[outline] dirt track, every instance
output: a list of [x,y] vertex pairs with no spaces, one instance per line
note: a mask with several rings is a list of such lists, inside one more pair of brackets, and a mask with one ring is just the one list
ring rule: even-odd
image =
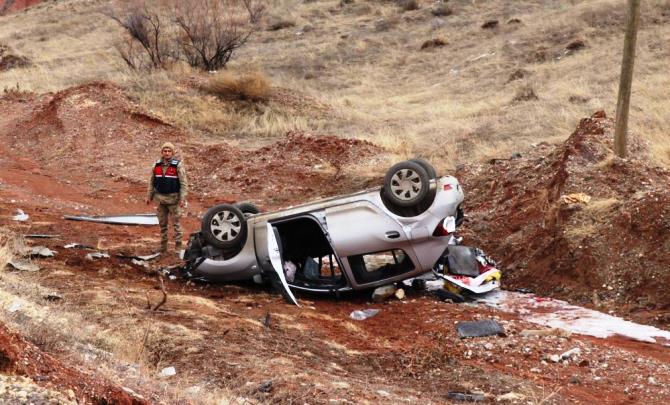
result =
[[[484,307],[441,303],[427,293],[411,292],[406,300],[372,305],[364,295],[337,302],[327,298],[300,297],[303,308],[290,307],[263,287],[251,285],[202,285],[167,279],[168,302],[157,312],[146,310],[147,299],[158,302],[156,268],[179,262],[167,257],[148,270],[122,259],[86,260],[86,251],[63,249],[65,243],[78,242],[116,253],[149,254],[158,243],[156,229],[63,221],[62,215],[143,212],[149,209],[142,202],[153,149],[166,138],[181,144],[195,187],[185,222],[186,231],[196,230],[202,210],[219,201],[253,200],[268,209],[324,195],[353,191],[379,180],[354,175],[349,166],[360,159],[377,159],[383,151],[371,144],[328,137],[318,138],[297,134],[261,150],[243,151],[222,143],[215,145],[184,133],[136,109],[115,86],[94,83],[50,96],[14,95],[0,99],[0,165],[0,225],[17,235],[35,233],[58,234],[61,238],[35,241],[59,252],[56,258],[36,260],[44,268],[37,273],[3,272],[1,289],[4,309],[17,298],[25,300],[23,308],[9,318],[17,325],[25,325],[30,338],[63,362],[79,366],[94,379],[103,379],[133,390],[149,401],[201,402],[219,395],[235,402],[302,403],[449,403],[449,392],[485,392],[489,401],[511,392],[523,394],[526,401],[556,403],[661,403],[670,398],[670,353],[662,346],[619,339],[598,339],[581,336],[521,337],[519,331],[539,328],[520,320],[517,314],[500,313]],[[585,178],[575,167],[588,167],[582,160],[601,162],[597,151],[605,144],[574,135],[561,149],[542,146],[520,160],[462,168],[470,217],[464,232],[467,241],[479,243],[507,266],[505,275],[513,286],[531,286],[537,290],[584,302],[595,288],[605,305],[616,305],[619,279],[571,284],[575,270],[600,275],[599,262],[583,268],[584,256],[569,256],[574,239],[564,238],[545,222],[568,224],[585,210],[577,207],[556,210],[561,195],[586,188],[569,180]],[[73,389],[81,400],[100,402],[100,397],[77,388],[80,376],[61,379],[55,371],[22,367],[8,354],[2,372],[27,374],[39,383],[62,390]],[[667,198],[668,172],[646,168],[639,176],[666,193],[653,197],[622,186],[623,211],[642,210],[649,198]],[[508,336],[459,340],[454,327],[456,321],[493,318],[501,320]],[[607,245],[596,233],[584,234],[593,256],[605,261]],[[667,310],[667,295],[655,287],[644,290],[657,313]],[[367,307],[381,308],[381,314],[362,323],[348,319],[350,311]],[[667,242],[667,232],[648,242],[647,221],[631,227],[648,247]],[[580,358],[556,364],[543,358],[578,347],[582,350]],[[629,177],[637,167],[615,161],[609,166]],[[599,134],[586,128],[607,127],[603,118],[586,122],[582,134]],[[622,230],[613,229],[606,237],[614,247],[631,241],[615,238]],[[31,216],[24,224],[10,220],[17,207]],[[175,377],[161,378],[157,374],[168,365],[177,368]],[[602,189],[588,189],[595,198],[611,198]],[[620,184],[605,170],[603,184]],[[45,299],[45,291],[62,296],[56,302]],[[7,339],[4,354],[13,351],[14,339]],[[617,226],[618,215],[611,216],[605,226]],[[548,265],[542,258],[559,258],[570,257]],[[646,274],[646,266],[637,263],[636,274]],[[638,295],[628,294],[623,302],[635,302]],[[126,403],[111,394],[105,400]],[[620,261],[629,269],[636,260]],[[660,214],[648,212],[650,222]],[[82,350],[88,342],[96,349]]]

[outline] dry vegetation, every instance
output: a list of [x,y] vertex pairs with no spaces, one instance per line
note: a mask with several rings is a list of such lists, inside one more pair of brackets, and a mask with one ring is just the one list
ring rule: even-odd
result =
[[[538,142],[563,140],[579,119],[601,108],[613,115],[622,45],[624,9],[620,1],[610,0],[557,2],[551,1],[483,2],[456,0],[443,5],[424,0],[405,2],[361,0],[355,2],[271,0],[260,23],[262,28],[230,61],[231,73],[223,74],[230,83],[241,83],[245,72],[263,70],[273,89],[286,89],[304,101],[300,106],[285,97],[259,97],[264,103],[248,103],[257,96],[240,94],[241,101],[215,96],[201,84],[211,82],[208,76],[180,66],[144,75],[129,70],[112,46],[122,30],[100,12],[102,6],[74,0],[47,3],[18,14],[2,17],[0,40],[34,63],[0,73],[0,88],[16,86],[38,92],[51,91],[94,79],[112,80],[125,86],[132,97],[166,120],[196,131],[230,139],[243,139],[239,144],[253,146],[293,128],[370,139],[401,156],[422,155],[431,159],[442,170],[455,167],[460,162],[494,156],[504,156]],[[631,116],[631,131],[650,141],[655,160],[670,165],[670,145],[665,134],[670,118],[662,89],[668,87],[667,65],[670,9],[665,1],[653,0],[643,3]],[[421,51],[422,44],[438,37],[445,45]],[[490,21],[499,21],[486,30],[481,26]],[[310,109],[315,104],[328,106],[323,109]]]

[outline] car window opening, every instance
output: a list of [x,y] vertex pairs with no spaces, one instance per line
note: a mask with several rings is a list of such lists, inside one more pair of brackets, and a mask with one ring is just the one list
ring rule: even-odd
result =
[[355,279],[359,283],[369,283],[395,276],[414,270],[415,267],[406,252],[400,249],[393,249],[393,250],[349,256],[347,258]]
[[321,227],[314,219],[303,217],[280,223],[275,225],[280,235],[279,242],[281,244],[282,256],[284,263],[284,270],[287,280],[291,284],[300,286],[321,288],[338,287],[346,283],[337,258]]

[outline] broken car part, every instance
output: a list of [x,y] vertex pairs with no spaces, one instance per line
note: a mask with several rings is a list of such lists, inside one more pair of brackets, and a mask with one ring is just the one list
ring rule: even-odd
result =
[[140,261],[149,261],[157,258],[162,254],[160,253],[153,253],[155,254],[145,255],[133,255],[119,254],[115,255],[116,257],[126,259],[134,259]]
[[117,225],[158,225],[158,217],[154,214],[131,214],[127,215],[120,215],[98,216],[79,216],[65,215],[63,219],[78,221],[84,221]]
[[457,322],[456,327],[457,331],[460,338],[477,337],[496,335],[505,335],[505,332],[502,326],[496,320],[484,320],[480,321]]

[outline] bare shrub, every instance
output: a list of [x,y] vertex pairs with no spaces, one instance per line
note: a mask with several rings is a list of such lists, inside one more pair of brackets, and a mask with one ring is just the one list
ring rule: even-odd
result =
[[229,61],[236,50],[245,44],[249,37],[257,28],[256,22],[261,18],[265,10],[265,5],[259,0],[167,0],[151,4],[147,3],[126,9],[122,12],[108,11],[104,13],[118,23],[126,32],[126,39],[117,45],[117,50],[127,65],[134,69],[155,68],[165,68],[175,62],[182,60],[194,67],[204,70],[217,70],[223,68]]
[[521,102],[537,100],[539,99],[532,86],[526,85],[519,89],[515,95],[512,100],[513,103],[521,103]]
[[279,17],[275,17],[270,19],[267,30],[271,31],[275,31],[282,30],[282,29],[294,27],[296,24],[294,21],[287,19]]
[[172,42],[169,36],[169,21],[161,10],[155,8],[151,8],[146,4],[139,6],[133,6],[122,15],[111,11],[105,13],[120,25],[127,32],[127,37],[122,44],[117,44],[117,49],[127,65],[134,69],[139,69],[147,67],[158,68],[164,68],[169,61],[177,56]]
[[[27,99],[34,93],[21,89],[19,83],[16,83],[16,85],[12,87],[4,87],[0,98],[8,100],[13,100],[18,101]],[[0,243],[2,243],[2,239],[0,237]],[[0,264],[2,264],[1,259],[0,256]],[[1,256],[1,251],[0,255]]]
[[231,72],[226,71],[217,73],[208,83],[206,90],[224,99],[237,99],[253,101],[266,101],[271,94],[271,86],[270,82],[264,74],[258,71],[237,75]]
[[266,6],[262,2],[255,0],[241,0],[248,13],[250,23],[255,24],[259,22],[266,10]]
[[194,5],[190,2],[180,3],[175,8],[175,22],[181,30],[181,34],[178,39],[180,47],[187,62],[192,66],[211,71],[220,69],[227,64],[235,50],[244,45],[250,36],[256,29],[244,19],[239,10],[232,6],[236,1],[226,0],[203,0]]
[[431,10],[431,14],[435,16],[448,16],[453,14],[453,9],[449,6],[447,4],[441,3],[437,3]]
[[447,41],[441,38],[436,38],[425,41],[421,46],[420,50],[432,49],[440,47],[447,45]]
[[30,61],[25,57],[19,56],[12,54],[7,46],[0,44],[0,72],[16,68],[25,67],[30,65]]
[[397,3],[401,10],[402,11],[409,11],[418,10],[420,7],[417,1],[418,0],[399,0]]

